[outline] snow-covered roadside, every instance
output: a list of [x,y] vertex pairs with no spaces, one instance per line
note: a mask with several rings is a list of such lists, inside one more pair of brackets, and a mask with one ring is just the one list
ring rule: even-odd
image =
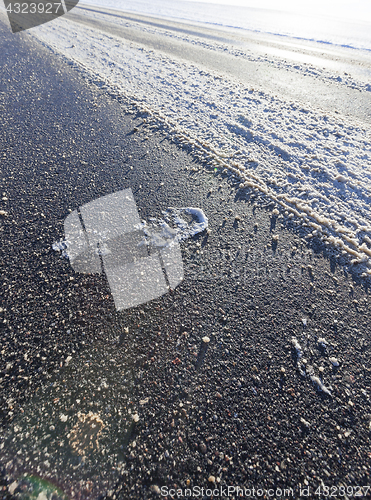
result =
[[170,134],[197,150],[200,158],[206,158],[215,166],[228,169],[241,179],[241,188],[248,187],[259,191],[270,197],[282,211],[294,214],[313,229],[312,235],[322,237],[353,257],[353,264],[362,263],[366,273],[371,274],[371,221],[369,211],[371,191],[371,164],[370,128],[336,115],[326,114],[310,107],[284,101],[266,92],[249,88],[237,81],[149,49],[138,44],[117,38],[62,18],[37,28],[30,32],[54,51],[73,61],[90,77],[102,81],[117,93],[125,97],[129,104],[149,113],[151,124],[166,125]]
[[[366,51],[358,51],[337,47],[327,54],[322,43],[313,43],[314,51],[313,53],[309,44],[302,41],[300,51],[297,47],[289,52],[288,47],[293,46],[294,39],[290,39],[292,43],[284,42],[278,43],[276,37],[263,36],[257,33],[246,32],[244,37],[238,34],[221,31],[214,41],[210,42],[209,28],[206,32],[207,38],[200,36],[192,36],[181,30],[163,28],[158,26],[154,27],[150,24],[139,23],[129,18],[121,17],[119,11],[111,11],[119,14],[115,16],[111,14],[104,15],[101,11],[95,11],[88,5],[90,18],[114,24],[123,28],[135,29],[141,32],[164,37],[217,52],[234,56],[248,61],[261,63],[268,62],[271,66],[281,70],[293,72],[329,83],[334,82],[338,85],[361,91],[371,91],[371,84],[366,79],[362,80],[349,73],[342,71],[332,72],[325,68],[327,57],[332,61],[342,56],[347,60],[355,58],[354,52],[362,54],[360,61],[362,67],[362,59],[369,56]],[[224,43],[216,41],[223,35],[227,39]],[[343,68],[349,71],[356,69],[345,64]],[[324,52],[320,61],[318,52],[321,48]],[[266,54],[272,52],[277,52],[276,56]],[[197,25],[195,32],[202,31]],[[84,13],[84,9],[79,9],[78,13]],[[337,59],[337,65],[340,69],[341,64]],[[289,55],[288,60],[284,58],[285,54]],[[315,60],[318,64],[314,65],[312,60]],[[226,41],[230,38],[231,42]]]

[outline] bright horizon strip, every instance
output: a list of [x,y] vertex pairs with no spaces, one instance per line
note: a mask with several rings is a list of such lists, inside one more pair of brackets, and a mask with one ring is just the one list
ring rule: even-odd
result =
[[343,17],[354,20],[358,20],[371,23],[371,4],[370,0],[354,0],[351,2],[348,0],[280,0],[279,4],[276,0],[183,0],[189,2],[218,4],[228,6],[232,6],[276,10],[306,14],[314,14],[327,15],[337,17]]

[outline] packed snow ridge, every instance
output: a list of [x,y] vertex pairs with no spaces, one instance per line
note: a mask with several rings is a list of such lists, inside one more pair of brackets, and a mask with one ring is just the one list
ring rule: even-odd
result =
[[[198,47],[201,47],[215,52],[232,55],[239,58],[253,62],[269,62],[270,66],[283,70],[305,75],[317,79],[328,82],[335,82],[339,85],[363,91],[371,92],[371,87],[370,83],[352,77],[349,73],[335,74],[322,67],[316,66],[308,62],[290,62],[278,56],[259,55],[257,52],[257,45],[252,49],[238,47],[226,41],[222,43],[215,40],[211,42],[204,38],[175,31],[170,30],[163,27],[153,27],[149,24],[143,25],[134,22],[130,22],[125,18],[115,17],[114,23],[124,28],[132,28],[156,36],[160,33],[163,37]],[[104,15],[101,11],[95,12],[91,9],[88,16],[101,22],[102,19],[112,23],[112,15]],[[256,35],[259,31],[243,30],[247,33]],[[280,39],[284,35],[276,34]]]
[[135,108],[147,112],[151,126],[160,126],[179,142],[192,146],[197,158],[207,160],[215,167],[228,169],[241,179],[240,188],[254,189],[271,198],[282,211],[294,214],[312,230],[310,237],[318,236],[352,257],[352,264],[362,264],[366,274],[371,275],[371,218],[369,209],[371,197],[371,136],[369,126],[334,114],[326,114],[310,107],[284,101],[266,92],[250,88],[237,81],[151,49],[73,22],[69,19],[61,18],[32,30],[32,35],[36,36],[55,52],[73,62],[89,78],[102,82],[117,94],[125,97],[129,109]]

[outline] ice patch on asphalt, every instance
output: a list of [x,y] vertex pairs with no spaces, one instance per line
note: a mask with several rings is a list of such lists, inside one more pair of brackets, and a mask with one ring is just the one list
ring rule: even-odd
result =
[[[136,228],[143,231],[145,238],[140,244],[145,244],[160,247],[170,247],[180,242],[195,236],[208,228],[208,219],[202,209],[191,207],[183,207],[179,208],[169,208],[162,212],[163,218],[150,218],[150,222],[142,221]],[[68,249],[69,243],[68,239],[62,239],[52,244],[52,249],[61,253],[62,257],[68,258]],[[103,256],[110,252],[105,248],[104,241],[96,252]],[[185,221],[181,214],[187,214],[193,219],[189,222]]]
[[[151,219],[151,223],[153,227],[161,228],[161,233],[150,233],[151,243],[157,246],[167,246],[172,244],[175,242],[180,242],[188,239],[207,229],[208,225],[208,220],[202,209],[190,207],[186,207],[182,208],[169,208],[165,211],[162,212],[164,218],[156,219]],[[192,216],[192,220],[190,222],[186,222],[180,215],[184,213]],[[148,226],[144,222],[143,230],[148,232]]]
[[[149,225],[145,220],[137,227],[144,232],[146,239],[145,243],[160,247],[170,247],[177,243],[188,239],[207,229],[208,225],[208,220],[204,212],[200,208],[187,207],[183,208],[170,208],[162,212],[164,218],[151,218]],[[181,216],[182,213],[192,215],[192,222],[186,222]]]

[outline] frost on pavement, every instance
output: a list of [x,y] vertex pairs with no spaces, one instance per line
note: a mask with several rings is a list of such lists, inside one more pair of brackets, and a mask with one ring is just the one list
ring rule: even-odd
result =
[[[163,212],[163,218],[151,220],[149,226],[145,221],[141,222],[132,191],[128,188],[102,197],[87,203],[69,214],[64,222],[65,240],[52,244],[53,250],[62,251],[62,256],[67,256],[73,269],[80,273],[105,273],[117,310],[122,310],[134,307],[160,297],[180,284],[184,277],[183,263],[179,242],[197,234],[207,228],[208,220],[201,209],[191,207],[176,209],[171,208]],[[191,218],[188,222],[184,219],[185,215]]]

